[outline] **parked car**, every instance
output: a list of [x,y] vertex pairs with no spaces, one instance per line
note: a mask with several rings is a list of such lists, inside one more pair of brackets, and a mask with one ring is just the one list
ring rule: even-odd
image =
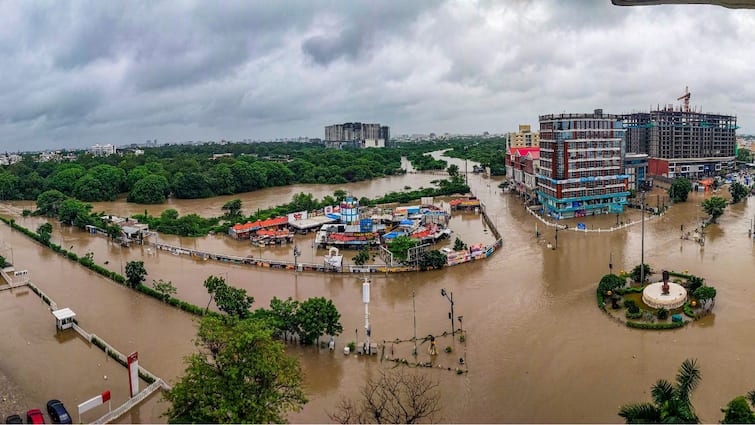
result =
[[45,422],[44,417],[41,410],[39,409],[30,409],[32,410],[28,410],[26,414],[27,418],[27,423],[30,424],[44,424]]
[[47,402],[47,410],[50,417],[53,423],[60,424],[72,424],[72,420],[69,414],[61,401],[54,399]]
[[8,424],[23,424],[23,420],[22,419],[19,415],[14,415],[6,416],[5,423]]

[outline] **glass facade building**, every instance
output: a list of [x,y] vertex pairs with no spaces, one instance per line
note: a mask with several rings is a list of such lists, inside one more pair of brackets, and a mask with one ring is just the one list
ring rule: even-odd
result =
[[629,193],[629,176],[623,173],[624,141],[624,130],[620,115],[603,114],[602,110],[596,110],[591,114],[570,114],[544,115],[539,117],[540,129],[540,172],[537,179],[537,193],[539,202],[543,205],[544,213],[558,219],[590,215],[622,212]]

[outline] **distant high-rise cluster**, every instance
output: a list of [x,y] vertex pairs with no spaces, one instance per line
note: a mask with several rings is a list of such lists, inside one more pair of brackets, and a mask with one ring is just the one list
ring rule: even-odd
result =
[[325,135],[324,142],[327,147],[339,148],[348,147],[364,148],[375,147],[385,147],[390,140],[390,131],[388,126],[382,126],[376,123],[363,123],[356,122],[331,125],[325,127]]
[[689,106],[690,93],[687,89],[678,99],[684,102],[679,106],[666,105],[650,111],[619,115],[605,114],[598,108],[591,114],[540,115],[539,149],[526,141],[525,136],[531,134],[527,126],[520,126],[519,133],[509,135],[509,148],[506,154],[507,173],[515,190],[534,204],[535,198],[542,205],[545,214],[558,218],[622,212],[631,190],[640,190],[644,181],[653,176],[666,179],[681,177],[694,179],[713,175],[733,165],[735,161],[737,120],[736,116],[707,113],[695,110]]

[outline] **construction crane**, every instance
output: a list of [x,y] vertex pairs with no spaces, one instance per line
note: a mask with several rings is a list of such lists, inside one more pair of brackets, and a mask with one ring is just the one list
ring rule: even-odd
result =
[[691,95],[688,90],[688,86],[685,86],[685,94],[677,98],[677,100],[684,100],[684,104],[683,109],[684,112],[689,112],[689,102]]

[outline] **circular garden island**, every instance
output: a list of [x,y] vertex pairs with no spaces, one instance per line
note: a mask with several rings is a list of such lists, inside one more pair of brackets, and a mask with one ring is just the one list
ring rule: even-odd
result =
[[672,329],[681,327],[708,314],[715,305],[716,289],[705,284],[705,279],[685,272],[664,271],[656,276],[646,263],[644,281],[641,285],[641,266],[636,266],[631,273],[610,274],[604,275],[597,286],[597,306],[613,318],[629,327],[644,329]]

